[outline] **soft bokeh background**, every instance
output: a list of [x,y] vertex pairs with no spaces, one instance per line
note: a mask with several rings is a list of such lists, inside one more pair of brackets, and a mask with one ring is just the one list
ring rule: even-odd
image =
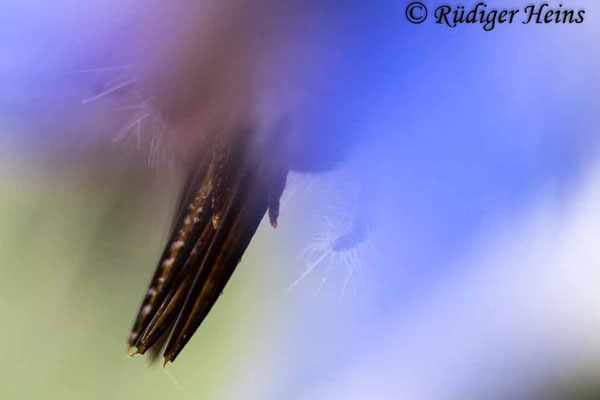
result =
[[[586,9],[586,22],[580,25],[502,26],[489,33],[471,25],[452,30],[427,23],[416,27],[404,21],[405,2],[384,2],[374,5],[345,3],[343,33],[353,48],[348,53],[357,69],[340,71],[334,82],[360,81],[366,93],[348,95],[337,104],[323,104],[324,109],[359,108],[351,129],[368,134],[339,169],[320,175],[293,174],[284,198],[280,225],[276,231],[263,224],[222,297],[177,362],[164,370],[141,357],[127,358],[124,339],[168,231],[178,179],[171,171],[147,166],[148,154],[112,140],[124,121],[109,99],[89,103],[98,73],[82,71],[113,66],[113,49],[126,53],[132,18],[145,7],[136,1],[62,2],[5,1],[0,18],[0,285],[1,344],[0,397],[8,399],[452,399],[552,399],[593,398],[600,384],[600,193],[599,120],[600,14],[594,1],[568,1],[569,7]],[[371,229],[367,241],[336,259],[326,253],[330,239],[343,232],[356,204],[366,209]],[[355,189],[366,178],[373,195],[359,201]],[[496,6],[525,5],[511,0]]]

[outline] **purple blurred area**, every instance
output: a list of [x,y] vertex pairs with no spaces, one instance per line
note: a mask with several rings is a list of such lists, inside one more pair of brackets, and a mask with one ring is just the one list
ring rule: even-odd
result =
[[[26,390],[28,398],[168,397],[275,399],[431,399],[536,398],[559,387],[594,387],[600,366],[599,263],[600,201],[598,159],[600,54],[597,4],[579,1],[587,9],[586,23],[578,26],[502,26],[490,33],[471,25],[450,29],[430,24],[410,25],[403,19],[406,2],[369,3],[365,2],[290,2],[270,10],[239,1],[218,4],[247,6],[254,23],[277,30],[259,64],[277,84],[252,93],[265,120],[284,109],[295,130],[316,133],[299,152],[299,163],[336,167],[320,173],[291,174],[277,231],[262,225],[231,283],[183,357],[172,367],[174,383],[162,371],[146,370],[142,361],[123,360],[120,353],[128,326],[166,236],[179,176],[161,165],[148,166],[153,143],[148,135],[138,140],[135,123],[124,140],[117,140],[131,121],[132,86],[139,74],[179,84],[184,94],[191,71],[177,69],[196,47],[214,49],[231,42],[218,36],[243,18],[218,20],[217,3],[207,2],[71,1],[56,2],[8,1],[0,17],[0,183],[8,198],[0,203],[6,228],[0,231],[0,265],[6,291],[0,294],[0,310],[12,324],[1,339],[7,341],[15,368],[0,371],[15,382],[4,391],[10,399],[36,377],[28,376],[31,363],[43,386]],[[368,234],[343,252],[332,252],[333,243],[350,230],[357,216],[366,220]],[[235,99],[241,74],[232,82],[224,78],[217,87]],[[336,150],[346,156],[330,162]],[[576,398],[557,390],[560,399]],[[517,0],[495,5],[521,5]]]

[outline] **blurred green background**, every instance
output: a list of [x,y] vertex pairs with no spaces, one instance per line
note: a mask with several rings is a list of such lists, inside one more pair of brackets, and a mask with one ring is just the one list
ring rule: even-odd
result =
[[[149,367],[147,358],[139,356],[130,359],[126,355],[125,339],[137,306],[141,299],[169,227],[172,199],[169,194],[169,177],[156,178],[150,169],[134,168],[124,160],[102,164],[102,170],[89,167],[93,160],[78,168],[76,163],[64,165],[40,165],[9,157],[2,158],[0,169],[0,310],[3,320],[0,339],[4,349],[2,353],[0,399],[46,399],[119,398],[128,399],[179,398],[230,398],[241,384],[260,385],[261,380],[273,379],[284,371],[275,367],[286,357],[280,346],[290,314],[281,298],[286,296],[285,268],[281,268],[277,251],[264,252],[265,226],[260,232],[219,302],[193,340],[185,354],[167,369],[173,379],[157,364]],[[269,241],[280,240],[269,234]],[[278,286],[281,290],[267,290]]]

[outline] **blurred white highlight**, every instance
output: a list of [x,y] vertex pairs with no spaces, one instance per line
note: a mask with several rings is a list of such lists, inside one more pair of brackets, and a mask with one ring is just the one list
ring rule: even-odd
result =
[[[337,379],[306,393],[304,399],[443,399],[522,398],[548,385],[567,379],[576,373],[600,369],[600,253],[597,248],[600,234],[600,166],[596,166],[573,192],[566,205],[557,202],[551,188],[543,192],[525,217],[515,225],[493,225],[474,243],[471,255],[457,262],[467,265],[460,274],[448,277],[434,290],[436,294],[428,302],[400,312],[387,335],[382,334],[377,340],[381,344],[378,349],[338,374]],[[497,221],[511,221],[509,217]]]

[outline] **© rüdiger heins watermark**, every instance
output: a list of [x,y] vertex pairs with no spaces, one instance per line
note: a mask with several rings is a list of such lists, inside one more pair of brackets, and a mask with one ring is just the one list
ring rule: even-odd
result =
[[492,31],[499,24],[511,24],[515,23],[530,24],[580,24],[584,22],[585,10],[567,8],[560,4],[556,7],[552,7],[547,3],[527,5],[521,9],[500,9],[488,8],[487,4],[483,2],[479,2],[474,7],[467,9],[462,5],[454,6],[446,5],[442,5],[436,8],[434,15],[436,24],[441,24],[453,28],[461,24],[471,24],[480,23],[485,31]]

